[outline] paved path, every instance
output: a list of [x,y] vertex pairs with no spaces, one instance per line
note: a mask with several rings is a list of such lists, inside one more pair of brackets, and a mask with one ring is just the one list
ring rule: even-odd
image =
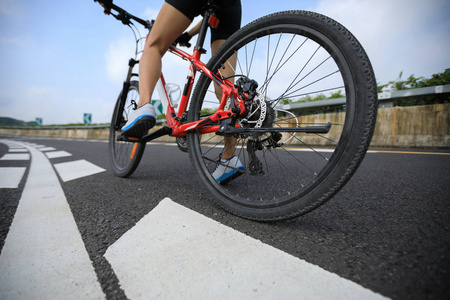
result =
[[[396,205],[378,197],[387,194],[381,189],[386,178],[378,178],[381,167],[371,160],[370,155],[385,155],[384,174],[395,174],[395,166],[390,163],[405,155],[417,165],[423,159],[434,165],[437,160],[441,166],[436,176],[449,176],[450,156],[446,153],[415,152],[373,153],[368,155],[368,172],[359,172],[335,201],[348,202],[327,209],[328,204],[305,216],[290,221],[270,224],[253,222],[237,218],[214,206],[196,180],[190,183],[177,181],[181,176],[189,179],[191,171],[187,155],[178,152],[174,146],[154,145],[147,150],[142,164],[133,179],[119,179],[112,176],[104,152],[106,144],[98,142],[4,140],[0,141],[0,197],[17,209],[2,209],[2,219],[12,219],[2,223],[2,245],[0,257],[0,299],[80,299],[118,298],[141,299],[157,298],[176,299],[212,298],[281,299],[350,299],[417,298],[448,295],[450,291],[440,281],[447,279],[449,242],[448,227],[437,228],[439,221],[449,215],[449,205],[442,202],[442,197],[449,196],[449,186],[429,187],[434,193],[427,201],[437,219],[430,226],[426,209],[413,215],[406,203],[415,209],[419,205],[402,179],[396,180],[397,196],[403,206],[399,230],[410,227],[415,217],[423,226],[423,237],[440,235],[441,241],[432,242],[436,256],[423,258],[426,246],[416,249],[417,257],[411,253],[412,249],[403,246],[404,236],[389,232],[383,219],[391,217],[366,210],[373,204],[397,211]],[[418,267],[429,272],[411,280],[412,275],[401,273]],[[429,170],[423,169],[422,181],[426,183],[437,179]],[[163,159],[168,153],[174,158],[173,165]],[[419,286],[412,292],[408,289],[412,282]],[[404,235],[414,237],[415,228]],[[378,188],[378,194],[370,194],[371,188]],[[395,249],[393,238],[400,236]],[[410,181],[416,181],[411,174],[406,174]],[[421,245],[412,240],[412,248]],[[363,198],[366,207],[358,206]],[[386,281],[384,285],[377,284],[381,279]],[[354,184],[363,189],[356,192]],[[404,194],[410,197],[405,204]],[[150,162],[152,168],[144,167]]]

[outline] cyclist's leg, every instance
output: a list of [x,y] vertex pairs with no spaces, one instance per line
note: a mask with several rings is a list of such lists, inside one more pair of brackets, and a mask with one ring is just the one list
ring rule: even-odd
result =
[[[224,149],[222,153],[221,159],[222,163],[218,165],[213,174],[214,179],[218,182],[222,184],[226,183],[243,174],[244,167],[239,159],[235,154],[237,139],[231,136],[229,137],[225,137],[224,142]],[[232,76],[235,74],[236,64],[236,55],[232,55],[223,66],[220,71],[221,75],[226,78]],[[211,45],[213,55],[225,41],[224,39],[219,39],[213,41]],[[221,101],[222,91],[218,85],[215,85],[215,89],[216,97]],[[230,80],[234,82],[234,78],[231,77]]]
[[[225,41],[241,27],[241,18],[242,12],[240,0],[231,5],[223,7],[218,13],[218,17],[220,21],[218,27],[214,29],[211,29],[211,39],[212,41],[211,46],[212,54],[214,54]],[[222,154],[222,159],[228,159],[234,156],[237,140],[233,137],[225,138],[224,150]],[[228,60],[223,69],[220,71],[224,77],[229,77],[235,75],[236,63],[236,56],[232,55]],[[221,89],[217,85],[215,86],[217,98],[221,99]],[[234,82],[234,77],[229,79]]]
[[141,106],[151,101],[151,97],[161,73],[161,59],[174,40],[190,25],[191,20],[178,10],[169,4],[168,3],[164,3],[157,17],[145,46],[144,51],[140,60],[139,69],[139,75],[140,81],[139,90],[140,98],[138,106]]
[[151,101],[152,94],[161,74],[161,68],[162,64],[161,59],[171,44],[190,24],[191,20],[175,8],[168,3],[164,3],[158,15],[145,46],[142,56],[140,60],[139,75],[140,80],[139,89],[140,99],[137,107],[130,112],[127,123],[122,127],[122,135],[132,137],[141,137],[148,133],[148,130],[154,126],[156,121],[156,113]]
[[[236,146],[237,139],[233,137],[226,137],[225,140],[224,150],[222,154],[222,159],[225,160],[230,158],[234,156],[234,153]],[[225,77],[229,77],[235,75],[236,61],[236,56],[232,56],[227,62],[224,67],[220,72]],[[211,43],[211,49],[213,55],[226,40],[222,39],[218,39]],[[215,85],[215,90],[217,98],[220,100],[221,98],[222,91],[219,86]],[[229,79],[234,82],[234,77]]]

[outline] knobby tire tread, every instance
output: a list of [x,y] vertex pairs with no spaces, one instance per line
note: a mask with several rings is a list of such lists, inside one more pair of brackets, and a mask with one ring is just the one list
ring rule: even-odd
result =
[[[254,214],[250,215],[243,213],[237,209],[229,207],[223,203],[217,197],[213,197],[216,203],[227,211],[244,218],[260,221],[279,221],[288,219],[302,215],[312,210],[325,203],[339,191],[350,179],[361,163],[369,147],[375,126],[378,105],[376,81],[372,66],[366,53],[356,38],[343,26],[337,22],[323,15],[317,13],[306,11],[285,11],[268,15],[260,18],[250,23],[229,38],[231,40],[241,33],[239,31],[251,26],[256,26],[269,20],[275,22],[280,18],[299,16],[302,18],[310,18],[316,26],[318,19],[325,26],[332,26],[336,30],[336,34],[341,36],[349,46],[353,52],[357,54],[359,61],[358,63],[363,69],[367,92],[368,95],[366,112],[363,118],[363,122],[354,121],[352,131],[352,135],[361,136],[356,146],[349,142],[344,148],[355,153],[345,168],[340,164],[338,171],[341,175],[334,179],[334,183],[315,201],[306,206],[302,206],[289,212],[283,212],[278,215],[274,215]],[[216,57],[226,50],[228,43],[224,43],[206,65],[210,70],[216,62]],[[196,85],[194,92],[194,97],[198,94],[198,90],[204,85],[205,78],[200,78]],[[201,164],[196,156],[192,154],[190,156],[192,164]],[[190,141],[195,141],[194,133],[189,133]],[[200,181],[206,182],[199,173]],[[202,99],[197,99],[193,98],[193,101],[202,101]],[[313,28],[320,31],[320,28]],[[191,103],[191,107],[196,106]],[[355,120],[359,117],[355,115]],[[331,173],[336,170],[332,169]],[[188,121],[192,121],[191,117]],[[360,130],[363,130],[362,135]]]
[[[115,175],[119,177],[126,178],[133,174],[140,162],[144,152],[146,144],[144,143],[139,144],[136,150],[134,157],[130,162],[127,167],[123,168],[118,167],[118,162],[117,164],[115,155],[114,148],[112,144],[118,142],[113,140],[115,135],[114,125],[115,117],[116,112],[121,115],[124,111],[118,112],[119,106],[119,102],[121,101],[122,91],[121,91],[116,102],[110,127],[109,143],[108,144],[110,159],[111,166]],[[133,88],[139,91],[139,81],[130,81],[130,88]]]

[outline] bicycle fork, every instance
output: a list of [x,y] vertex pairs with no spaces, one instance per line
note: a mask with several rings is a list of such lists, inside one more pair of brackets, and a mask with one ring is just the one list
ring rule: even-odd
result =
[[126,102],[127,95],[131,84],[130,84],[132,76],[138,77],[138,74],[132,72],[133,69],[135,65],[139,63],[139,61],[131,58],[128,63],[129,67],[129,68],[126,79],[124,82],[118,109],[115,120],[114,121],[114,127],[117,132],[121,128],[122,114],[120,114],[124,111],[124,107]]

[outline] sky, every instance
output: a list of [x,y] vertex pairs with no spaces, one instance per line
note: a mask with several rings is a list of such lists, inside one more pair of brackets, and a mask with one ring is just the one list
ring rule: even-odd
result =
[[[128,59],[134,55],[134,38],[130,29],[109,16],[105,16],[101,7],[92,0],[63,1],[51,0],[0,0],[0,117],[9,117],[25,121],[32,121],[41,117],[44,125],[55,124],[82,123],[84,113],[91,113],[93,123],[108,123],[126,73]],[[427,78],[450,67],[450,1],[445,0],[242,0],[243,15],[242,26],[257,18],[274,12],[286,10],[309,10],[324,14],[340,22],[356,36],[370,57],[378,83],[383,84],[396,79],[402,71],[404,80],[410,75]],[[146,19],[154,19],[164,0],[114,0],[114,2],[136,16]],[[175,69],[174,64],[179,62],[175,56],[165,56],[163,63],[163,71],[167,81],[183,85],[187,72],[187,66]]]

